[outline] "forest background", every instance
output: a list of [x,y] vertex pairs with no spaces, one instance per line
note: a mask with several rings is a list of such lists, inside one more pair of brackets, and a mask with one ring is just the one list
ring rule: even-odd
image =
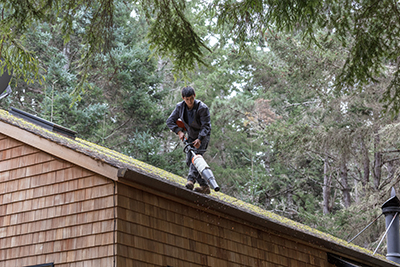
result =
[[[346,240],[350,239],[381,214],[381,206],[389,197],[390,188],[395,187],[399,192],[400,142],[398,131],[400,121],[396,112],[389,112],[383,97],[396,75],[389,60],[382,67],[383,71],[368,83],[352,85],[358,90],[336,90],[336,82],[347,62],[348,49],[343,42],[326,34],[327,29],[315,32],[313,36],[319,43],[309,42],[300,31],[284,32],[271,26],[255,40],[248,40],[244,48],[224,32],[211,35],[217,24],[212,15],[203,11],[208,8],[205,2],[197,0],[187,1],[188,17],[209,50],[191,72],[183,72],[168,58],[155,54],[147,39],[151,30],[142,9],[137,5],[117,0],[115,4],[114,23],[108,53],[96,53],[82,65],[87,49],[82,43],[81,33],[87,31],[92,14],[85,8],[75,10],[70,22],[71,32],[66,41],[61,23],[55,22],[34,23],[34,30],[28,31],[20,41],[9,46],[33,53],[40,64],[32,83],[20,75],[12,79],[12,94],[0,101],[0,107],[5,110],[15,107],[76,131],[79,137],[115,150],[181,176],[187,175],[182,146],[177,136],[169,131],[164,122],[181,98],[179,89],[188,84],[196,89],[196,98],[209,105],[212,122],[212,135],[206,158],[222,188],[222,192]],[[369,249],[375,249],[385,231],[385,224],[382,218],[353,242]],[[345,41],[351,44],[355,37],[348,34]],[[377,252],[386,253],[383,245]],[[81,79],[83,69],[86,79]]]

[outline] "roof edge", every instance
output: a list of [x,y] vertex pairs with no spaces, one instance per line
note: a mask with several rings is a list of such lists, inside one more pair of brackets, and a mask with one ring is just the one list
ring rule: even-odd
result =
[[[78,166],[80,166],[93,172],[106,177],[113,180],[118,180],[117,174],[118,172],[118,168],[98,159],[93,158],[89,156],[69,148],[68,147],[45,138],[42,136],[34,134],[27,130],[0,120],[0,133],[14,139],[43,151],[54,156],[69,162]],[[63,138],[70,139],[65,137]]]

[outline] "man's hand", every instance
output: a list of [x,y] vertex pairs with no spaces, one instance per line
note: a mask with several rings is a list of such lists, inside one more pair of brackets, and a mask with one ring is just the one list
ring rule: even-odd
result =
[[179,131],[178,134],[180,140],[183,141],[184,141],[184,137],[185,137],[184,133],[181,131]]
[[197,149],[200,147],[201,143],[202,142],[198,139],[197,139],[193,142],[193,146]]

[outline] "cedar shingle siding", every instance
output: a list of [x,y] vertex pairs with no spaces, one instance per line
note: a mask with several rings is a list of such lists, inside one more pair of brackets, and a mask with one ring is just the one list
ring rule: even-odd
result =
[[245,224],[236,218],[230,218],[203,208],[199,210],[196,205],[189,205],[153,195],[153,194],[125,186],[118,186],[118,238],[119,266],[189,266],[196,267],[207,266],[228,267],[251,266],[290,266],[294,267],[309,266],[328,267],[326,252],[312,246],[299,243],[294,240],[271,233],[266,229],[258,229]]
[[0,266],[15,267],[55,262],[55,266],[85,266],[89,267],[112,266],[113,254],[113,182],[107,179],[70,164],[10,138],[0,135]]

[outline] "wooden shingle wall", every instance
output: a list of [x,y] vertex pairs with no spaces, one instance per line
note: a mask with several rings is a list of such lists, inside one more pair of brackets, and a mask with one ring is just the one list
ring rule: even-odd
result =
[[0,134],[0,267],[19,267],[54,262],[57,267],[72,267],[83,266],[88,267],[113,266],[114,254],[114,185],[112,181],[44,153],[32,147]]
[[297,242],[289,237],[279,236],[265,229],[255,228],[240,221],[240,219],[227,217],[200,207],[177,200],[167,198],[149,191],[118,184],[118,215],[117,234],[118,266],[130,267],[134,266],[147,267],[153,266],[192,267],[210,266],[215,267],[270,267],[287,267],[330,267],[327,261],[327,253],[317,247]]

